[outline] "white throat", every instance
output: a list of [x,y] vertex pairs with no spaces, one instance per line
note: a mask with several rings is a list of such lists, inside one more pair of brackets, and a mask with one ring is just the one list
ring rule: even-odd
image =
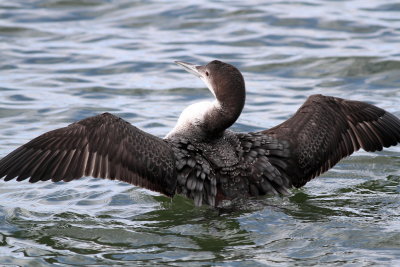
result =
[[212,110],[221,108],[220,103],[216,100],[212,102],[210,101],[206,101],[195,103],[185,108],[181,114],[174,128],[167,134],[165,138],[171,138],[175,136],[191,136],[195,134],[200,135],[202,134],[202,130],[201,126],[205,123],[205,115]]

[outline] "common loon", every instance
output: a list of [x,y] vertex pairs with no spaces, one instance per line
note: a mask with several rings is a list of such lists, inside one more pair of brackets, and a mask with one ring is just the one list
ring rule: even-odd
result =
[[215,60],[202,67],[179,61],[175,62],[203,80],[216,99],[212,102],[202,102],[191,105],[182,112],[174,129],[163,139],[156,137],[137,128],[120,118],[108,113],[87,118],[65,127],[45,133],[18,148],[0,160],[0,177],[6,181],[16,178],[18,182],[29,178],[30,182],[50,180],[67,182],[85,176],[115,179],[162,193],[170,197],[180,194],[192,199],[197,206],[204,204],[218,206],[227,201],[269,194],[287,194],[290,188],[303,186],[310,180],[331,168],[341,159],[362,148],[367,151],[374,151],[397,144],[400,140],[400,120],[389,112],[370,104],[330,96],[312,95],[306,101],[290,119],[270,129],[258,132],[238,133],[227,130],[237,119],[241,113],[245,102],[245,83],[242,75],[236,67],[220,61]]

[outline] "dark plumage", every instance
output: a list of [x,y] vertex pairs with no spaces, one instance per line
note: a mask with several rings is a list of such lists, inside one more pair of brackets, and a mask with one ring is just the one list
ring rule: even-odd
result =
[[173,152],[168,144],[161,139],[142,131],[123,120],[109,113],[99,115],[82,120],[65,127],[48,132],[23,145],[5,157],[0,162],[0,177],[6,176],[3,180],[7,181],[15,178],[19,181],[27,179],[31,182],[50,180],[54,182],[61,181],[70,181],[84,176],[88,176],[120,180],[166,194],[168,196],[173,196],[176,185],[176,172]]
[[160,192],[171,197],[176,193],[192,198],[196,204],[220,205],[223,201],[268,194],[286,194],[291,187],[300,187],[335,165],[339,160],[362,148],[367,151],[374,151],[397,144],[400,140],[400,120],[384,110],[366,103],[321,95],[311,95],[294,116],[276,127],[257,133],[234,133],[226,129],[234,123],[242,111],[245,99],[245,85],[241,74],[234,66],[218,61],[213,61],[203,67],[181,62],[176,62],[203,80],[216,97],[215,102],[194,104],[183,112],[175,128],[163,139],[154,136],[144,132],[116,116],[106,113],[82,120],[65,127],[48,132],[23,145],[0,160],[0,177],[7,181],[15,178],[19,181],[27,179],[31,182],[51,180],[56,181],[69,181],[85,176],[115,179]]

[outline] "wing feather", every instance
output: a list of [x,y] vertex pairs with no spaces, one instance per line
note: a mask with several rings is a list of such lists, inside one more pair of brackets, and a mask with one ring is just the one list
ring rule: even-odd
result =
[[112,179],[116,179],[163,193],[171,197],[175,193],[176,181],[175,158],[170,145],[163,140],[142,131],[119,118],[108,113],[81,120],[68,126],[45,133],[18,148],[0,160],[0,178],[5,176],[6,181],[16,178],[19,181],[30,178],[30,182],[44,181],[50,179],[55,182],[60,181],[70,181],[85,176],[89,176]]
[[400,140],[400,119],[380,108],[363,102],[346,100],[339,98],[320,95],[311,95],[293,117],[279,125],[268,130],[262,131],[263,134],[270,135],[280,140],[285,140],[289,142],[291,149],[291,153],[287,168],[279,168],[291,178],[292,185],[299,187],[303,185],[308,181],[332,167],[341,159],[362,148],[367,151],[375,151],[398,144]]

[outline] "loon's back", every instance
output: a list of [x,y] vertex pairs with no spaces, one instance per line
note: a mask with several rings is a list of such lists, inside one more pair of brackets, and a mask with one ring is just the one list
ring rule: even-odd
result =
[[258,133],[236,133],[226,130],[221,137],[205,140],[181,136],[171,139],[166,139],[173,149],[176,158],[177,178],[177,192],[195,200],[196,205],[206,204],[211,205],[220,205],[222,201],[239,199],[268,194],[286,194],[291,185],[290,180],[277,169],[284,164],[283,159],[289,155],[288,143],[284,141],[279,141],[267,135]]

